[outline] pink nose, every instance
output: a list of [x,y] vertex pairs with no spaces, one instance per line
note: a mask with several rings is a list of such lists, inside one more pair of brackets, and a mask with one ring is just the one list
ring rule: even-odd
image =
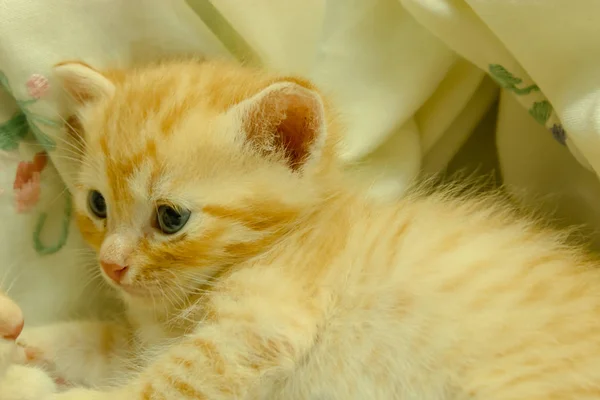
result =
[[112,263],[109,263],[102,261],[100,263],[103,270],[110,279],[117,283],[121,281],[128,269],[128,266],[124,266]]
[[20,322],[4,332],[3,330],[2,335],[3,339],[12,340],[16,340],[21,333],[23,329],[24,325],[24,321],[22,319]]

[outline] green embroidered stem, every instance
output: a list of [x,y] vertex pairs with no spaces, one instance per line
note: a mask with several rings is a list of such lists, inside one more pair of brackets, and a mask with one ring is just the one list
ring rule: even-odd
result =
[[489,71],[490,75],[501,87],[510,91],[519,96],[528,95],[533,92],[541,92],[535,96],[539,100],[531,102],[533,99],[526,99],[519,97],[519,101],[526,107],[528,107],[528,113],[540,124],[544,126],[551,131],[556,140],[565,146],[566,140],[566,133],[555,114],[552,105],[545,99],[539,87],[535,84],[520,88],[516,86],[523,82],[522,79],[515,76],[505,68],[498,64],[489,64]]
[[30,111],[28,108],[36,99],[29,100],[17,101],[17,105],[19,106],[26,117],[30,128],[34,136],[46,151],[54,150],[56,144],[51,138],[38,127],[39,124],[52,128],[56,128],[60,126],[58,122],[45,118]]
[[42,146],[46,151],[51,151],[56,147],[56,143],[47,135],[39,129],[39,127],[35,124],[36,119],[26,112],[27,118],[28,116],[29,127],[32,132],[37,140]]
[[533,84],[524,88],[520,88],[516,87],[523,82],[521,78],[516,77],[502,66],[498,64],[489,64],[489,71],[492,78],[502,87],[508,90],[510,90],[519,95],[526,95],[532,92],[539,92],[540,90],[537,85]]
[[533,85],[523,88],[518,88],[516,87],[510,88],[513,92],[519,95],[526,95],[532,92],[539,92],[540,90],[538,86],[534,84]]
[[42,243],[41,236],[47,217],[47,213],[41,213],[38,219],[33,235],[34,246],[36,251],[39,255],[46,255],[53,254],[60,250],[66,243],[69,235],[69,229],[71,221],[72,209],[72,203],[70,194],[67,194],[65,200],[65,204],[61,233],[57,242],[53,245],[47,246]]
[[32,99],[22,100],[17,102],[17,103],[21,108],[26,107],[37,102],[37,99],[33,98]]

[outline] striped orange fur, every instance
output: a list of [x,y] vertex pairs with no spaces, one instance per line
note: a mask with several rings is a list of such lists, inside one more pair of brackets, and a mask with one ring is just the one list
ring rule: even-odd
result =
[[[453,195],[453,187],[431,192],[418,186],[399,202],[377,202],[346,181],[335,153],[340,131],[331,107],[312,84],[302,79],[282,77],[220,61],[176,60],[125,70],[99,72],[76,64],[64,64],[56,70],[73,102],[81,160],[74,196],[81,232],[102,258],[128,263],[126,272],[115,285],[127,305],[127,324],[110,326],[120,334],[76,322],[60,327],[42,327],[23,335],[23,346],[42,347],[55,366],[53,373],[82,386],[123,382],[115,388],[75,389],[55,395],[52,399],[160,400],[181,399],[346,399],[501,400],[600,399],[600,272],[597,261],[581,249],[567,244],[565,236],[517,214],[496,197]],[[161,233],[156,209],[162,205],[191,210],[190,219],[180,232]],[[102,192],[107,204],[107,219],[95,218],[88,204],[90,190]],[[72,368],[95,353],[98,364],[90,376]]]

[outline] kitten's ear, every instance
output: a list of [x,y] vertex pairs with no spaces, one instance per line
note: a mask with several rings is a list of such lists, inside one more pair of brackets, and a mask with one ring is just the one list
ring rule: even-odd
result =
[[325,119],[323,102],[320,95],[315,91],[293,81],[285,81],[272,84],[255,95],[235,106],[236,111],[241,113],[242,127],[249,143],[262,154],[269,156],[283,156],[289,167],[294,170],[300,169],[308,160],[318,158],[325,135]]
[[116,87],[108,78],[98,71],[84,63],[75,61],[76,62],[66,62],[57,64],[53,69],[54,75],[62,85],[63,88],[75,102],[81,105],[89,102],[112,96]]

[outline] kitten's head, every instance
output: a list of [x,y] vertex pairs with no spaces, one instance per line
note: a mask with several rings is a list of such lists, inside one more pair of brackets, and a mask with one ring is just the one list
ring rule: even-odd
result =
[[277,77],[223,62],[182,61],[157,64],[138,69],[100,72],[80,62],[61,63],[54,71],[73,102],[68,132],[73,142],[60,149],[66,154],[80,154],[74,196],[77,222],[84,237],[97,251],[106,278],[126,294],[140,299],[166,297],[178,299],[186,298],[202,289],[209,279],[233,266],[266,251],[285,234],[325,196],[321,182],[333,173],[336,163],[323,100],[311,84],[301,79]]

